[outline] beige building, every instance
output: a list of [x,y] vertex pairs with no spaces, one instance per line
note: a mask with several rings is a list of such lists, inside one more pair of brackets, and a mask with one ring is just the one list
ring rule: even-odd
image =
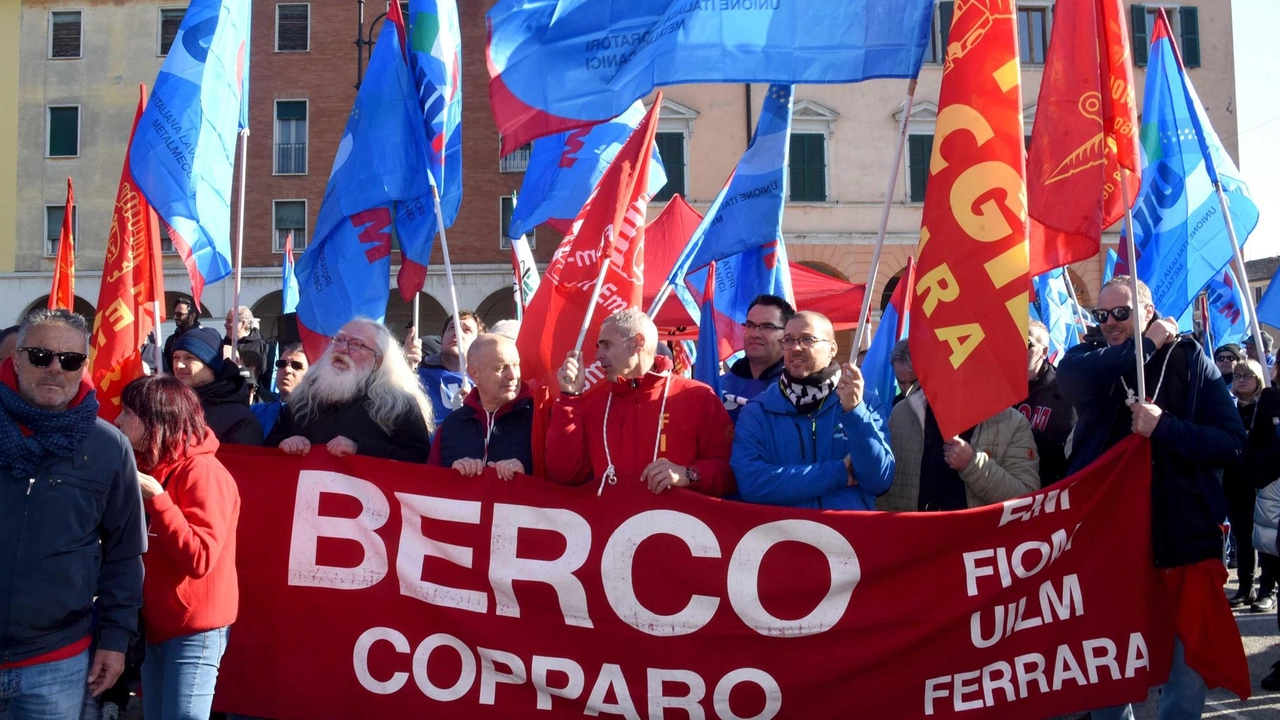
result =
[[0,272],[12,271],[16,239],[17,191],[18,179],[19,57],[20,0],[0,0]]

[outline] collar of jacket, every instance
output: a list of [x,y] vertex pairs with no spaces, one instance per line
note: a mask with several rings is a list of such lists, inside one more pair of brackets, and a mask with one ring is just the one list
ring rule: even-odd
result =
[[[730,373],[738,377],[749,380],[756,379],[752,374],[749,361],[746,357],[742,357],[733,363],[730,367]],[[785,358],[780,358],[777,362],[767,368],[758,379],[768,381],[776,380],[782,375],[785,364]]]
[[139,468],[155,477],[163,485],[167,485],[170,476],[178,467],[191,458],[201,455],[212,455],[216,453],[220,445],[211,428],[206,427],[205,437],[198,442],[194,442],[181,449],[178,456],[160,461],[154,469]]
[[1035,379],[1030,382],[1029,386],[1032,390],[1040,388],[1056,382],[1056,369],[1046,359]]
[[626,380],[620,379],[611,383],[610,392],[621,398],[636,395],[643,397],[656,397],[660,392],[664,381],[668,380],[672,373],[673,365],[672,360],[664,356],[658,355],[648,372],[639,378]]
[[[528,384],[522,381],[516,397],[498,408],[493,414],[495,420],[516,408],[522,401],[527,399],[532,400],[532,395]],[[472,408],[478,416],[487,417],[487,412],[480,400],[478,388],[474,386],[464,400],[464,406]]]

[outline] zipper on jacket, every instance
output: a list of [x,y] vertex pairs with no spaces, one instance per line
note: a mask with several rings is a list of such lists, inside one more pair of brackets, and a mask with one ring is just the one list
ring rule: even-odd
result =
[[35,477],[29,478],[29,482],[26,494],[28,496],[30,495],[36,481]]
[[811,417],[811,445],[816,462],[817,459],[817,450],[816,446],[817,426],[816,417]]
[[798,423],[794,425],[797,433],[798,442],[798,446],[802,454],[801,459],[806,461],[805,451],[805,447],[803,441],[803,436],[801,428]]

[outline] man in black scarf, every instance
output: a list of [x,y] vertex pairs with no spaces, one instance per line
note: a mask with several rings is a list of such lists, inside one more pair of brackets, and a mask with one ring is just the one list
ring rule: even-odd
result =
[[0,622],[0,668],[19,691],[5,697],[4,705],[14,717],[79,717],[86,690],[96,696],[114,683],[125,666],[125,651],[136,636],[143,581],[142,553],[146,545],[138,477],[131,446],[116,428],[97,417],[98,403],[84,375],[89,332],[83,317],[64,310],[41,310],[30,314],[19,329],[16,355],[0,364],[0,549]]

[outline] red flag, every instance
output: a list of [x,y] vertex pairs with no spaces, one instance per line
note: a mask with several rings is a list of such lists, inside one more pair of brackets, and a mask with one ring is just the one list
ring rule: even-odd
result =
[[[702,216],[679,195],[674,195],[663,210],[645,227],[644,265],[646,269],[642,309],[648,311],[658,294],[665,286],[668,276],[692,235],[702,220]],[[683,327],[691,338],[696,336],[696,321],[673,292],[667,298],[654,318],[655,324],[666,331],[673,332]]]
[[912,361],[945,438],[954,436],[1027,397],[1026,340],[1029,289],[1022,106],[1016,14],[1012,1],[992,5],[957,3],[940,90],[936,130],[924,207],[909,331]]
[[[553,389],[558,387],[553,375],[574,348],[598,277],[607,262],[605,279],[583,346],[584,355],[591,358],[601,322],[611,312],[642,305],[644,280],[643,224],[649,196],[647,192],[650,160],[662,94],[612,162],[574,222],[570,232],[560,244],[524,316],[518,342],[524,378],[543,382]],[[588,385],[601,376],[588,371]]]
[[61,308],[74,311],[74,278],[75,274],[74,257],[74,197],[72,181],[68,176],[64,216],[61,228],[52,284],[47,306],[49,310]]
[[1092,257],[1099,252],[1102,231],[1123,217],[1125,211],[1120,183],[1124,178],[1131,203],[1137,197],[1140,181],[1133,79],[1124,9],[1122,0],[1058,0],[1027,162],[1028,213],[1031,217],[1029,250],[1031,275]]
[[[140,348],[155,325],[150,314],[154,302],[163,296],[158,273],[158,225],[156,216],[136,185],[126,151],[103,267],[102,282],[91,341],[88,376],[95,388],[100,405],[99,416],[112,421],[119,413],[121,391],[127,383],[143,374]],[[128,147],[146,104],[146,91],[143,85]]]

